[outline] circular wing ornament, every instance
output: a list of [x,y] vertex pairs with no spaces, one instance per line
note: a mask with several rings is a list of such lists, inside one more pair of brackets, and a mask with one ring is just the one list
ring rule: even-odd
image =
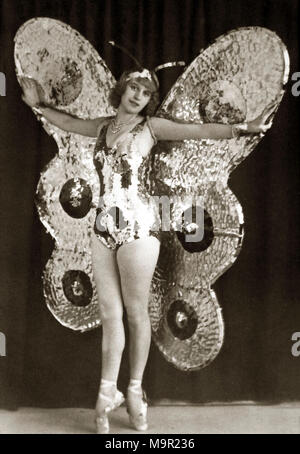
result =
[[[221,309],[211,285],[234,263],[240,250],[243,237],[243,217],[241,205],[228,186],[229,173],[252,151],[264,134],[227,140],[186,140],[182,142],[161,142],[156,150],[150,174],[152,195],[174,197],[172,214],[175,227],[181,224],[182,230],[164,233],[159,260],[152,283],[149,308],[154,340],[165,358],[181,370],[196,370],[206,366],[215,358],[222,346],[224,331]],[[42,173],[37,190],[36,202],[41,221],[55,239],[56,246],[44,272],[44,292],[48,308],[63,325],[75,330],[85,331],[99,326],[101,322],[91,268],[90,245],[90,230],[94,222],[98,204],[99,182],[93,163],[94,139],[68,133],[42,119],[43,127],[56,141],[59,152]],[[248,27],[235,30],[220,37],[194,60],[174,85],[159,110],[157,115],[183,122],[214,122],[231,124],[254,119],[274,100],[279,104],[283,95],[283,87],[288,78],[289,62],[287,50],[276,34],[261,27]],[[33,77],[38,83],[46,101],[57,108],[80,118],[95,118],[114,115],[114,109],[108,104],[109,94],[115,81],[107,66],[87,40],[69,26],[57,20],[48,18],[35,18],[25,23],[18,31],[15,38],[15,60],[17,76]],[[193,207],[201,207],[203,216],[193,220]]]
[[[94,222],[100,190],[98,177],[93,162],[93,151],[96,139],[66,132],[42,118],[43,127],[57,141],[58,153],[50,162],[42,173],[37,187],[36,204],[41,221],[56,241],[55,250],[46,267],[44,275],[44,292],[47,304],[52,313],[63,325],[75,330],[85,331],[99,326],[101,322],[95,288],[91,271],[90,242],[90,229]],[[68,25],[54,19],[46,18],[35,18],[28,21],[20,27],[15,37],[15,60],[17,77],[27,76],[36,80],[46,102],[65,112],[81,118],[95,118],[114,115],[114,110],[108,100],[111,89],[115,83],[114,78],[104,62],[89,42]]]
[[[149,310],[155,342],[165,358],[181,370],[196,370],[206,366],[216,357],[222,345],[224,330],[220,307],[211,286],[235,261],[241,248],[243,237],[243,218],[242,207],[228,186],[228,179],[231,171],[252,151],[264,134],[243,136],[228,140],[185,140],[181,142],[159,142],[155,156],[153,193],[158,195],[165,194],[173,201],[176,226],[180,224],[182,213],[186,213],[187,207],[186,199],[191,199],[190,207],[202,206],[203,210],[202,223],[191,221],[187,229],[164,235],[158,265],[153,279]],[[285,46],[275,33],[261,27],[248,27],[232,31],[220,37],[191,63],[169,92],[157,115],[182,122],[211,122],[233,124],[254,119],[270,104],[275,101],[279,104],[282,98],[289,71],[289,58]],[[203,233],[199,240],[195,240],[197,232]],[[189,338],[186,333],[193,333]]]
[[75,250],[68,250],[55,248],[50,259],[47,263],[43,276],[44,286],[44,294],[47,306],[56,319],[64,326],[74,330],[85,331],[98,327],[101,323],[96,288],[93,280],[90,254],[85,252],[79,252]]

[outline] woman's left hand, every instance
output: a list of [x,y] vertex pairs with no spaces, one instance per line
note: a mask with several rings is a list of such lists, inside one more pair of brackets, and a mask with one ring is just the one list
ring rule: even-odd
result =
[[277,102],[273,102],[273,103],[268,105],[264,110],[257,118],[250,122],[247,122],[245,126],[246,126],[245,131],[247,133],[264,133],[270,128],[272,124],[270,120],[267,124],[266,122],[275,109],[277,105]]

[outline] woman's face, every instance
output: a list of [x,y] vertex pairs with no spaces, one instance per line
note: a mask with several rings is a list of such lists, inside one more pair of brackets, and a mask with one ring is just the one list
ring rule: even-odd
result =
[[151,97],[151,91],[142,84],[135,79],[133,79],[128,81],[125,91],[121,98],[121,104],[124,109],[127,113],[137,114],[142,111],[149,101]]

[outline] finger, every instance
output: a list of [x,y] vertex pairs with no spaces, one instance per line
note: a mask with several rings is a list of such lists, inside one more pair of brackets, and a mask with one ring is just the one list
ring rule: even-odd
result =
[[29,80],[26,78],[24,80],[24,84],[25,88],[28,88],[26,89],[30,88]]
[[267,108],[263,111],[262,116],[262,118],[267,119],[274,111],[275,107],[271,107],[273,108]]
[[271,123],[272,121],[272,113],[267,115],[262,119],[262,124],[264,125],[268,123]]
[[267,112],[273,112],[277,107],[277,103],[275,103],[273,104],[267,108]]
[[270,102],[267,107],[272,107],[276,105],[277,105],[278,101],[277,100],[273,100],[275,101]]
[[275,109],[277,105],[277,102],[272,102],[274,103],[270,104],[264,109],[263,114],[264,115],[272,113]]
[[38,95],[39,96],[41,100],[45,101],[46,99],[45,92],[43,88],[40,84],[37,84],[37,87],[36,87]]
[[270,129],[272,125],[270,121],[269,123],[261,126],[262,133],[263,131],[264,133],[269,129]]
[[274,111],[276,108],[277,107],[272,107],[274,108],[270,109],[265,113],[264,114],[262,118],[262,123],[266,123],[266,121],[272,117],[274,113]]
[[38,84],[36,80],[32,80],[31,83],[31,87],[36,90],[38,89]]

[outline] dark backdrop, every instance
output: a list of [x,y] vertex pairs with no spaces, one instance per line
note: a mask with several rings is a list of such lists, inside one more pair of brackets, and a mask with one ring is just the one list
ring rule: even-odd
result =
[[[120,1],[116,0],[26,1],[2,0],[0,4],[0,71],[6,73],[7,95],[0,98],[1,202],[1,243],[0,329],[7,337],[7,357],[0,357],[0,401],[2,406],[12,407],[20,405],[93,407],[95,401],[101,367],[101,329],[81,334],[62,327],[47,310],[42,295],[41,274],[54,246],[53,241],[39,221],[33,201],[40,172],[57,151],[56,143],[44,131],[20,98],[20,90],[15,76],[13,54],[13,38],[20,25],[34,16],[47,16],[67,22],[90,41],[105,60],[116,78],[129,64],[128,58],[106,44],[110,38],[130,48],[145,66],[152,67],[166,61],[182,59],[189,63],[200,50],[221,34],[237,27],[255,25],[267,27],[277,32],[288,48],[291,59],[291,73],[299,70],[299,40],[300,6],[298,0],[210,0]],[[177,370],[163,359],[153,344],[145,376],[145,388],[153,401],[164,398],[189,402],[238,401],[275,402],[300,399],[300,359],[291,355],[292,333],[300,330],[299,281],[299,114],[300,98],[292,96],[290,83],[272,129],[253,152],[231,175],[230,185],[244,209],[246,233],[242,250],[235,264],[218,281],[214,287],[222,306],[225,323],[225,342],[219,355],[210,366],[198,372],[186,373]],[[180,68],[160,73],[163,96],[180,74]],[[126,353],[122,366],[119,386],[124,389],[127,380]]]

